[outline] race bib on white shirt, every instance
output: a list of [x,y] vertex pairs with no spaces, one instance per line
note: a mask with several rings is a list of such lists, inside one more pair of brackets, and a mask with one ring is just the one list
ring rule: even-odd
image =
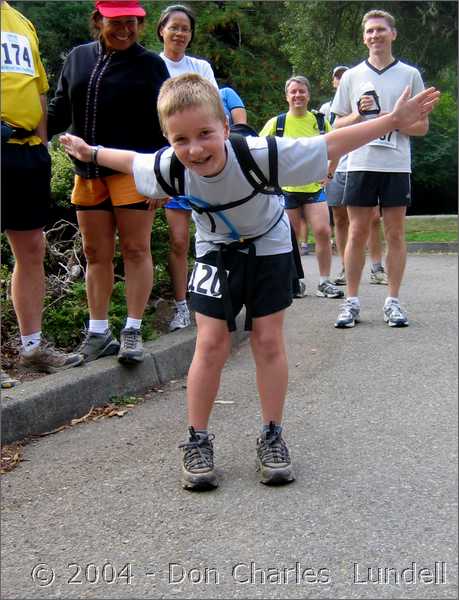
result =
[[391,149],[397,149],[397,131],[392,131],[380,137],[375,140],[371,141],[368,145]]
[[29,40],[26,36],[19,35],[15,33],[1,31],[1,71],[17,73],[33,76],[36,74],[33,59],[33,55]]
[[222,298],[218,274],[217,267],[200,262],[196,262],[189,280],[188,291],[215,298]]

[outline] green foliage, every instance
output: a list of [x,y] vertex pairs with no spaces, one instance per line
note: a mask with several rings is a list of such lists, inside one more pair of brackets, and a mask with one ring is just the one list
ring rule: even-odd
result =
[[65,207],[69,207],[70,199],[74,181],[74,172],[73,163],[63,149],[61,145],[57,144],[52,146],[50,152],[52,163],[52,169],[51,190],[53,199],[58,206]]
[[453,199],[457,195],[458,147],[458,120],[456,99],[448,92],[441,95],[440,102],[430,116],[430,131],[427,136],[420,138],[414,138],[413,149],[413,172],[416,183],[429,190],[441,188],[445,189],[444,193],[449,193]]

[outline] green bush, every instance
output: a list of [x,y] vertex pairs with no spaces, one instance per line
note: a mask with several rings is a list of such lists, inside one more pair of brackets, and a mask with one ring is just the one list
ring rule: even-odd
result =
[[50,152],[52,163],[52,169],[51,190],[53,199],[58,206],[63,207],[69,207],[70,200],[74,179],[74,170],[73,163],[60,145],[52,144]]

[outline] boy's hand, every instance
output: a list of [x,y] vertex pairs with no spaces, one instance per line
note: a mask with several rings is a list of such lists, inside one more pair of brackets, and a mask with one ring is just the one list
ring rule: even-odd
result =
[[162,208],[165,204],[169,202],[171,198],[169,197],[165,197],[163,198],[145,198],[145,200],[148,204],[149,205],[148,210],[154,210],[158,208]]
[[391,114],[395,122],[395,128],[400,129],[405,129],[411,125],[423,119],[431,112],[438,101],[441,93],[433,87],[431,87],[410,98],[410,88],[406,87],[403,93],[397,101]]
[[78,137],[68,133],[59,137],[60,142],[63,146],[66,152],[77,159],[83,162],[91,162],[92,158],[92,147],[87,144],[84,140]]

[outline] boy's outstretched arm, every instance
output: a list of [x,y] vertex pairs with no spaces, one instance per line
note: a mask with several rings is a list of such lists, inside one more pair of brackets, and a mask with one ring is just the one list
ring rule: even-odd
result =
[[[97,155],[96,159],[98,165],[110,168],[121,173],[132,174],[134,160],[136,153],[132,151],[114,149],[99,147],[97,151]],[[71,134],[65,134],[60,136],[59,140],[68,154],[83,162],[94,162],[95,149],[98,147],[88,145],[84,140]]]
[[328,147],[328,160],[334,160],[347,153],[391,131],[398,130],[406,131],[413,125],[419,121],[424,120],[433,109],[439,98],[440,92],[431,87],[410,98],[410,89],[406,88],[396,103],[392,112],[383,116],[360,123],[331,131],[324,136]]

